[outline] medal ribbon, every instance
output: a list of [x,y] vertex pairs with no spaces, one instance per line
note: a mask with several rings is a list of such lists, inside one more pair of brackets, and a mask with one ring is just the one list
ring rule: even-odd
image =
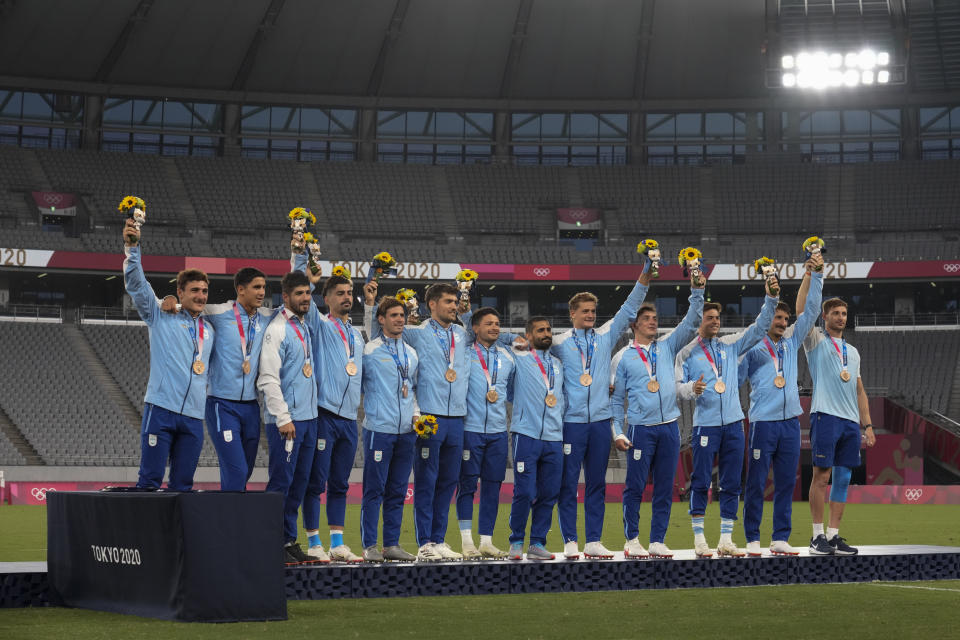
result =
[[707,348],[701,337],[698,336],[698,342],[705,354],[718,381],[721,380],[722,372],[722,363],[718,357],[715,361],[711,354],[713,347],[709,350]]
[[349,332],[349,342],[346,336],[344,329],[341,326],[340,319],[334,318],[332,314],[327,316],[336,326],[345,347],[345,352],[349,362],[353,362],[355,358],[355,337],[351,329],[347,329]]
[[778,344],[776,352],[774,350],[767,337],[764,338],[764,343],[774,362],[777,374],[781,376],[783,375],[783,365],[784,351],[782,341]]
[[[491,363],[492,375],[483,356],[478,345],[475,342],[474,347],[477,354],[486,378],[488,385],[488,389],[494,389],[497,379],[499,364],[499,356],[496,345],[493,346],[493,356],[491,359]],[[491,350],[487,349],[488,354],[489,356]]]
[[[386,337],[384,340],[388,351],[394,360],[396,364],[398,372],[405,384],[409,371],[409,360],[406,355],[405,346],[402,342],[402,339],[398,339],[392,343]],[[397,348],[397,343],[400,343],[403,351],[403,358],[404,362],[402,365]]]
[[451,326],[449,329],[443,329],[436,321],[431,318],[431,327],[440,345],[442,351],[446,351],[447,345],[445,337],[440,335],[442,331],[445,335],[448,331],[450,335],[449,351],[445,354],[448,364],[448,369],[453,369],[453,365],[455,352],[455,335]]
[[545,353],[545,357],[550,365],[550,370],[549,379],[544,365],[535,349],[534,348],[533,354],[542,374],[546,388],[547,386],[548,393],[552,393],[554,388],[555,376],[551,360]]
[[651,380],[656,380],[657,356],[655,345],[657,344],[655,340],[648,348],[650,356],[650,360],[648,361],[645,351],[647,351],[634,342],[634,346],[645,366]]
[[295,330],[297,336],[301,343],[304,353],[306,363],[310,362],[309,350],[301,333],[297,325],[294,321],[294,317],[288,314],[286,308],[282,308],[281,312]]
[[197,319],[199,331],[199,339],[198,336],[197,331],[194,327],[191,319],[190,333],[196,352],[195,360],[202,361],[202,356],[205,331],[204,330],[204,322],[202,316]]
[[847,370],[848,366],[847,347],[844,339],[841,338],[842,352],[841,354],[841,349],[837,344],[834,338],[828,334],[840,360],[841,360],[843,370]]
[[254,318],[250,318],[250,341],[248,343],[240,316],[238,305],[235,301],[233,304],[233,308],[240,338],[242,352],[245,360],[248,360],[256,330],[256,327]]
[[585,356],[575,329],[573,329],[573,336],[574,342],[580,354],[583,373],[589,373],[591,368],[592,360],[596,343],[596,334],[591,330],[584,330],[584,339],[587,344],[587,353]]

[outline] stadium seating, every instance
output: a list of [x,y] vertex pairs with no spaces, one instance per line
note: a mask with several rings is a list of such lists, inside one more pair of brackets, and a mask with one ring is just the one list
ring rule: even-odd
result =
[[960,208],[960,163],[948,161],[927,161],[923,162],[869,163],[855,165],[855,185],[856,227],[858,231],[913,231],[919,228],[926,230],[943,229],[957,230],[960,225],[960,217],[956,214]]
[[0,465],[22,465],[26,463],[24,458],[6,436],[4,433],[0,432]]
[[651,167],[607,166],[601,167],[585,167],[579,170],[581,187],[585,206],[606,209],[618,209],[621,231],[631,236],[644,235],[688,234],[699,228],[700,194],[699,170],[671,167],[657,168]]

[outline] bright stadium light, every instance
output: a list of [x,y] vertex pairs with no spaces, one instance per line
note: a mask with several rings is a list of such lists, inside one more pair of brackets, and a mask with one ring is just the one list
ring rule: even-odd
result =
[[890,57],[888,52],[879,52],[877,55],[877,64],[880,66],[885,66],[889,65]]
[[868,70],[872,70],[877,64],[877,55],[873,50],[865,49],[858,55],[859,64],[860,68],[865,71]]
[[843,63],[843,56],[839,53],[833,53],[829,55],[829,65],[831,69],[837,69],[841,67]]
[[784,87],[791,88],[797,85],[797,79],[795,74],[791,73],[784,73],[782,77],[782,84]]
[[848,68],[854,68],[858,66],[858,54],[854,52],[849,52],[851,53],[847,53],[844,59],[845,60],[844,65]]
[[850,87],[854,87],[858,85],[860,80],[860,76],[859,72],[855,69],[847,69],[844,73],[844,82],[845,86]]
[[786,55],[782,57],[781,64],[782,68],[786,70],[790,70],[795,68],[795,61],[794,56],[790,55]]
[[890,72],[884,69],[877,72],[877,82],[881,84],[885,84],[889,83],[890,77]]
[[891,54],[886,51],[879,51],[866,47],[858,51],[801,51],[783,54],[780,59],[780,69],[770,69],[777,75],[769,80],[770,86],[788,89],[815,89],[819,90],[842,87],[851,88],[859,86],[879,84],[902,84],[905,80],[905,73],[902,66],[891,66]]
[[861,79],[862,84],[869,85],[873,84],[874,80],[874,75],[873,71],[866,70],[862,72]]

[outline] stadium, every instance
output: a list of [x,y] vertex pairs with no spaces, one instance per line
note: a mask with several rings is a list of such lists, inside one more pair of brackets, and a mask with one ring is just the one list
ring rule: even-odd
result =
[[[0,0],[0,624],[2,637],[209,637],[324,632],[364,636],[685,636],[718,630],[796,637],[821,632],[861,637],[878,629],[913,637],[944,633],[960,586],[960,101],[960,2],[936,0],[275,0]],[[373,307],[366,291],[383,251],[395,259],[395,272],[375,281],[385,299],[409,288],[429,342],[444,284],[457,290],[464,272],[477,274],[463,306],[530,342],[509,351],[518,369],[537,352],[536,323],[547,323],[554,349],[584,356],[573,297],[592,292],[598,331],[606,360],[572,396],[577,376],[564,375],[562,456],[568,456],[567,424],[599,424],[605,439],[565,482],[542,545],[553,560],[425,558],[417,482],[425,463],[411,458],[395,546],[414,551],[417,562],[281,563],[275,477],[277,419],[255,374],[241,400],[260,404],[243,493],[225,490],[227,473],[208,417],[188,491],[112,491],[140,484],[155,398],[177,383],[150,381],[165,352],[142,304],[173,295],[191,313],[177,274],[205,273],[207,312],[239,297],[236,273],[252,267],[266,282],[259,339],[291,303],[295,282],[312,286],[318,326],[353,327],[364,362],[370,345],[389,347],[385,306]],[[618,448],[617,410],[570,422],[580,397],[625,412],[613,376],[639,343],[640,298],[656,315],[655,340],[716,307],[719,344],[737,341],[775,313],[760,257],[773,258],[779,297],[797,324],[809,288],[844,303],[842,372],[847,374],[846,343],[858,352],[857,445],[842,498],[819,482],[815,436],[820,366],[805,343],[793,359],[800,410],[797,457],[788,471],[788,541],[800,555],[771,554],[766,547],[777,524],[774,471],[759,480],[761,557],[706,557],[696,550],[698,535],[746,550],[746,492],[736,489],[732,525],[722,459],[698,472],[701,427],[701,399],[677,393],[679,455],[638,492],[640,541],[656,514],[657,477],[673,508],[660,541],[677,553],[629,558],[625,500],[635,488],[639,447]],[[353,428],[351,453],[339,462],[346,522],[332,526],[327,492],[315,535],[295,520],[297,544],[312,548],[311,534],[365,558],[364,503],[372,456],[362,440],[377,417],[365,390],[357,415],[336,414]],[[493,498],[493,545],[512,548],[511,515],[525,472],[512,439]],[[848,503],[841,534],[861,553],[815,558],[810,502]],[[750,484],[755,378],[715,395],[741,415],[737,483]],[[505,412],[501,427],[524,436],[520,390],[496,390],[481,349],[456,343]],[[433,513],[455,555],[468,549],[458,494]],[[310,249],[291,255],[291,210],[309,210]],[[338,325],[326,292],[338,286],[334,269],[347,269],[348,304]],[[470,410],[432,409],[426,382],[415,398],[447,428]],[[466,531],[484,519],[484,475],[467,511]],[[145,218],[134,239],[122,200],[141,197]],[[308,387],[321,396],[334,368],[317,357]],[[479,340],[479,326],[464,315],[442,330]],[[700,251],[704,287],[678,254],[689,247]],[[354,365],[353,342],[334,331],[336,356]],[[648,238],[663,251],[656,279],[641,245]],[[152,546],[166,555],[150,569],[131,553]],[[809,276],[809,240],[821,240],[823,264]],[[533,379],[551,398],[553,385],[538,358]],[[699,526],[688,515],[700,490],[707,496]],[[406,373],[386,355],[382,360],[408,391]],[[825,310],[810,334],[830,337]],[[419,352],[421,377],[428,376],[427,338]],[[202,329],[191,347],[205,368]],[[200,388],[198,426],[212,391]],[[109,532],[103,542],[84,546],[90,531]],[[185,625],[173,620],[233,621],[223,625]]]

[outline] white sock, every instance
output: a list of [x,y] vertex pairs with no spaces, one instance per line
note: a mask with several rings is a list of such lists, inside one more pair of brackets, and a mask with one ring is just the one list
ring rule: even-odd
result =
[[828,540],[832,540],[834,537],[838,535],[838,528],[836,528],[828,527],[826,531],[826,536]]
[[820,535],[824,535],[824,527],[823,523],[813,523],[813,537],[815,538]]
[[705,535],[701,533],[697,534],[695,534],[695,544],[699,544],[701,543],[706,544]]
[[486,544],[488,545],[492,545],[492,535],[480,535],[480,544],[482,545]]
[[460,529],[461,540],[463,545],[473,545],[472,533],[472,529]]
[[722,533],[720,537],[720,542],[723,543],[732,543],[732,534],[726,533]]

